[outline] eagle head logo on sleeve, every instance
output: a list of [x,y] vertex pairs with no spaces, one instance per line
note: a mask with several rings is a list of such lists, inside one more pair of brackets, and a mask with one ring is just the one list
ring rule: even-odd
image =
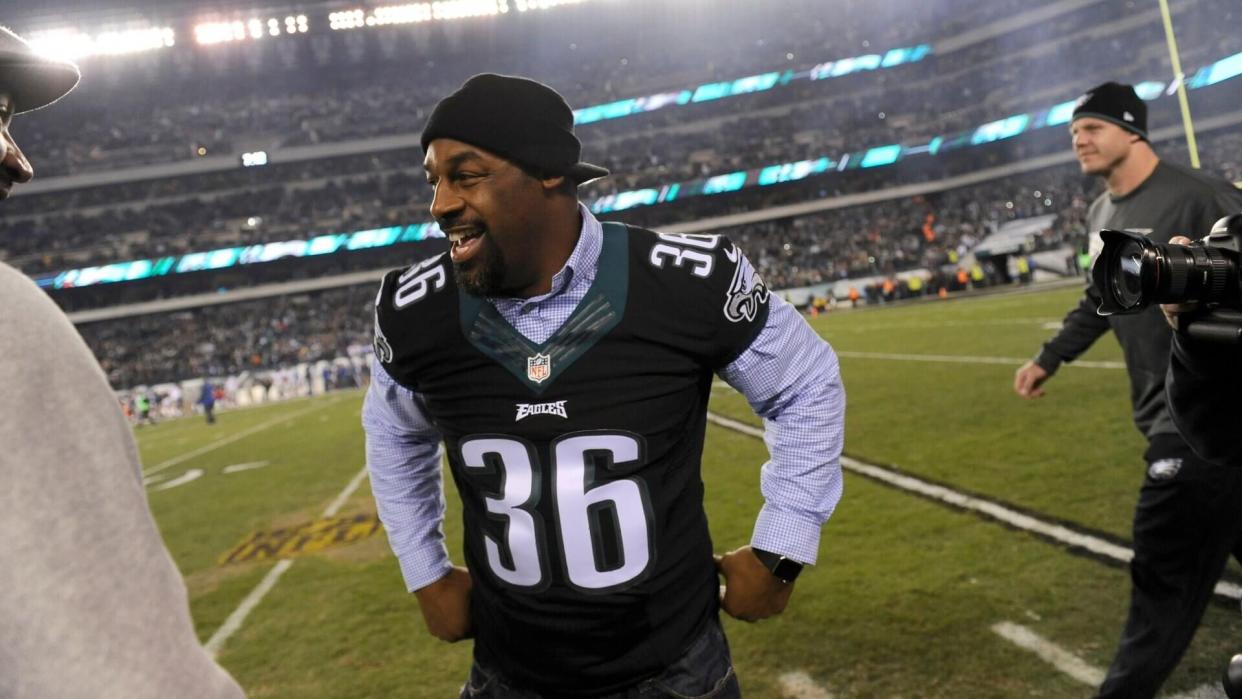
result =
[[769,290],[749,261],[735,245],[725,253],[729,259],[737,263],[731,283],[727,292],[724,307],[724,314],[729,321],[734,322],[750,321],[754,319],[760,307],[768,300]]

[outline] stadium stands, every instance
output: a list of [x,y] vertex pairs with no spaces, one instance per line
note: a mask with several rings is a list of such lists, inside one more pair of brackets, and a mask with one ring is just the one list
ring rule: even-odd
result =
[[[612,168],[614,176],[583,187],[583,201],[598,202],[625,192],[808,159],[831,158],[845,167],[845,154],[892,144],[924,144],[1016,114],[1044,110],[1103,80],[1154,81],[1169,73],[1158,11],[1103,2],[1059,2],[1034,11],[1025,0],[970,1],[949,19],[927,4],[879,0],[843,22],[812,0],[776,0],[734,13],[709,13],[673,2],[654,16],[623,3],[563,8],[545,15],[399,28],[335,32],[224,46],[192,47],[97,61],[67,108],[17,126],[17,136],[36,163],[40,181],[6,203],[0,222],[0,258],[45,281],[64,270],[427,222],[429,191],[423,182],[416,133],[431,104],[475,71],[498,70],[535,75],[560,89],[575,106],[583,107],[778,71],[787,76],[763,89],[579,125],[588,158]],[[847,279],[951,267],[980,239],[1004,221],[1052,214],[1040,245],[1080,245],[1085,207],[1099,189],[1070,163],[1063,125],[870,169],[831,169],[797,181],[608,212],[602,217],[650,226],[726,233],[743,246],[773,288],[817,286]],[[117,387],[239,368],[271,368],[354,344],[368,331],[368,284],[337,289],[82,325]],[[433,240],[52,292],[53,298],[70,312],[380,269],[443,249]],[[1187,0],[1175,7],[1188,71],[1237,52],[1231,21],[1241,12],[1233,0]],[[1235,89],[1223,86],[1191,92],[1196,119],[1217,126],[1199,137],[1204,166],[1242,180],[1242,138],[1223,126],[1242,122]],[[850,72],[825,80],[808,79],[825,61],[927,44],[928,55],[890,68]],[[1175,98],[1153,94],[1151,124],[1167,130],[1156,146],[1166,158],[1185,162]],[[241,168],[237,156],[255,149],[271,156],[270,165]],[[281,329],[264,322],[287,318]]]

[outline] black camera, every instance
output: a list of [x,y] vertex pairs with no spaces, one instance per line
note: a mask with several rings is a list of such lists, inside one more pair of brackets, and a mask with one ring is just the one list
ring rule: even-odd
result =
[[1144,235],[1111,230],[1099,231],[1105,246],[1092,267],[1093,284],[1102,298],[1097,312],[1101,315],[1136,313],[1153,304],[1201,303],[1201,311],[1186,316],[1180,329],[1192,337],[1209,341],[1242,343],[1242,278],[1239,273],[1242,256],[1242,213],[1220,218],[1206,237],[1189,245],[1162,244],[1154,243]]

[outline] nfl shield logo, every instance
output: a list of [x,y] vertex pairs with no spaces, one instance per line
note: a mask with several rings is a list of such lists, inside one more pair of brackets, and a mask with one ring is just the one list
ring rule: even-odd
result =
[[539,385],[550,376],[551,368],[551,363],[550,356],[545,354],[537,354],[527,359],[527,375],[529,380]]

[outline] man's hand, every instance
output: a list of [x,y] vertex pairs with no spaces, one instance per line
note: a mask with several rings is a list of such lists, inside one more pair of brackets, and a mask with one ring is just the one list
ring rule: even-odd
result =
[[[1178,318],[1179,314],[1196,310],[1199,304],[1193,302],[1184,304],[1162,304],[1161,308],[1169,325],[1175,330],[1178,328]],[[1170,239],[1169,243],[1179,245],[1188,245],[1192,242],[1189,238],[1182,236],[1176,236]]]
[[787,605],[794,588],[794,583],[784,583],[770,572],[753,553],[750,546],[746,546],[715,558],[718,571],[726,579],[721,588],[721,600],[724,611],[731,616],[740,620],[754,622],[781,613]]
[[1048,372],[1033,361],[1029,361],[1016,371],[1013,386],[1015,392],[1023,398],[1032,399],[1041,397],[1045,394],[1042,385],[1049,376]]
[[431,634],[442,641],[457,642],[473,636],[473,627],[470,612],[470,599],[473,579],[465,568],[454,566],[446,576],[429,585],[415,591],[424,620]]

